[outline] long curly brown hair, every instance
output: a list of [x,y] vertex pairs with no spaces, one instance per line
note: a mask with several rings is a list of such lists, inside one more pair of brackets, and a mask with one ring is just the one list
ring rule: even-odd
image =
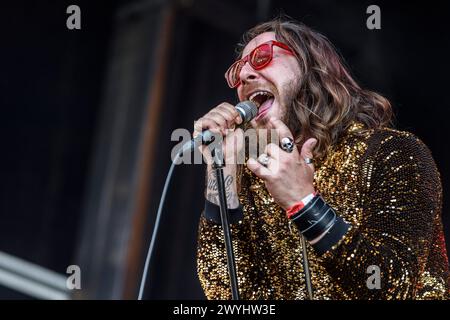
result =
[[239,58],[245,46],[255,37],[265,32],[274,32],[277,40],[286,44],[294,51],[299,63],[301,71],[300,85],[297,96],[286,115],[287,126],[292,130],[299,146],[307,139],[313,137],[318,140],[314,152],[314,156],[319,158],[325,156],[328,147],[334,145],[355,120],[365,125],[363,130],[392,126],[393,113],[390,102],[378,93],[361,88],[352,77],[346,66],[344,61],[335,48],[325,36],[301,23],[284,16],[280,16],[270,21],[258,25],[247,31],[235,50]]

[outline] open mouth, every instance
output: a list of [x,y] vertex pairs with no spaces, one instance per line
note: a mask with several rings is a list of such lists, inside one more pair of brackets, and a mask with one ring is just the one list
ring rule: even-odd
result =
[[271,108],[274,101],[274,95],[271,93],[267,91],[258,91],[254,93],[249,97],[249,100],[253,102],[257,105],[258,109],[258,113],[256,118],[254,119],[257,120],[264,116],[269,110]]

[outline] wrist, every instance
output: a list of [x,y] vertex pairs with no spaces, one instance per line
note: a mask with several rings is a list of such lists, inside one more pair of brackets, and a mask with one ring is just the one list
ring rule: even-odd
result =
[[306,206],[318,193],[317,191],[313,190],[305,195],[299,200],[301,201],[292,202],[290,206],[287,207],[286,212],[287,217],[290,218]]
[[316,252],[320,255],[329,250],[348,232],[350,225],[342,217],[338,216],[332,207],[322,198],[320,194],[316,194],[305,207],[298,211],[293,215],[290,218],[295,224],[300,232],[305,238],[314,248]]
[[[237,165],[235,164],[226,164],[223,168],[224,176],[227,175],[231,175],[235,176],[237,171]],[[212,164],[207,164],[207,170],[208,174],[214,174],[214,170]]]

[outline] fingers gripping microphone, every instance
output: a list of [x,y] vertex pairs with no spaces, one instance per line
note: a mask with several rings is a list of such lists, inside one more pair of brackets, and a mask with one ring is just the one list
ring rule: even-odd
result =
[[[187,151],[191,152],[203,144],[207,145],[213,141],[214,141],[214,133],[209,130],[205,130],[183,146],[180,150],[180,154],[181,154]],[[244,101],[237,104],[235,108],[238,112],[242,120],[241,126],[247,123],[253,119],[257,115],[258,111],[256,104],[248,100],[249,101]]]
[[[238,112],[242,120],[241,127],[250,121],[257,115],[258,109],[255,103],[249,100],[238,103],[235,107],[236,111]],[[207,145],[214,140],[214,134],[210,130],[206,130],[192,140],[199,140],[194,142],[198,145],[194,147],[198,147],[200,143]]]
[[[244,125],[253,119],[257,115],[258,111],[256,104],[248,100],[249,101],[244,101],[237,104],[235,108],[238,112],[242,120],[241,126]],[[214,133],[209,130],[205,130],[191,141],[194,143],[193,148],[197,148],[201,144],[207,145],[213,141],[214,141]]]

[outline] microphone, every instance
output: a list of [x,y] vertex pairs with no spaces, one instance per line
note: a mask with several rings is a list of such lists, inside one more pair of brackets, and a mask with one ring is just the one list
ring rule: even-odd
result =
[[[182,154],[187,151],[191,152],[203,144],[207,145],[214,141],[215,134],[209,130],[205,130],[190,141],[183,145],[178,154]],[[235,107],[239,114],[243,122],[238,126],[240,127],[251,121],[258,113],[258,109],[255,103],[251,101],[247,100],[248,101],[239,102]]]

